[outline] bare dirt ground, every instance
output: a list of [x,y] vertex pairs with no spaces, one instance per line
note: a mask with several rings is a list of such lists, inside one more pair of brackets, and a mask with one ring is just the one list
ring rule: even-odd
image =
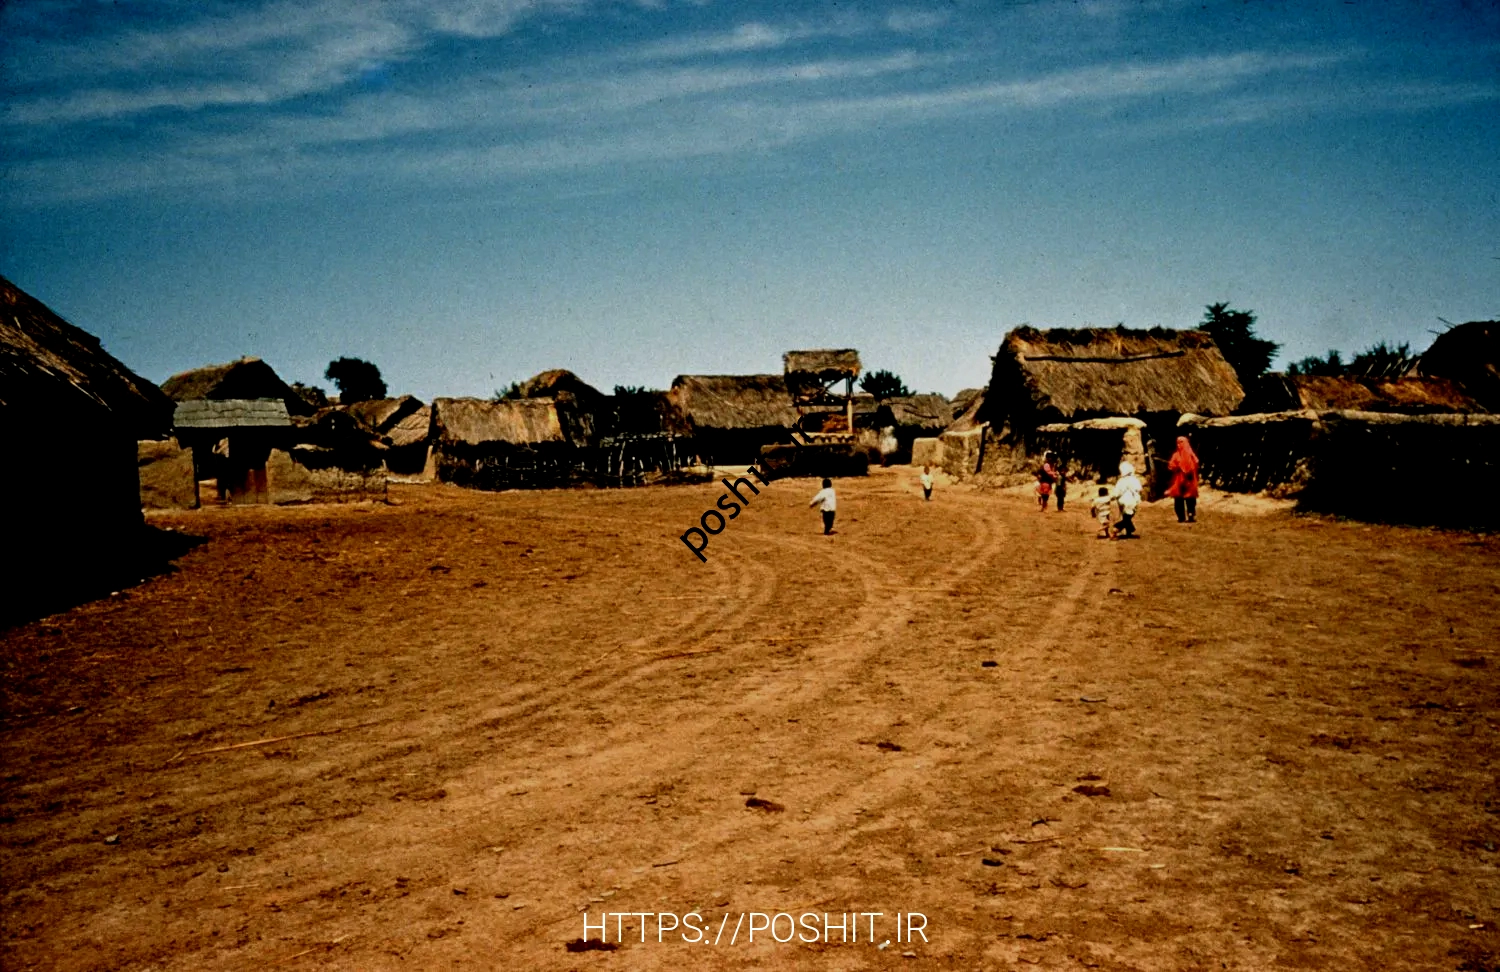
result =
[[[207,509],[152,520],[205,538],[167,577],[1,635],[0,965],[7,969],[664,969],[703,968],[1495,969],[1500,961],[1500,793],[1496,789],[1500,539],[1291,517],[1207,512],[1196,526],[1177,526],[1167,503],[1145,509],[1138,542],[1098,542],[1083,510],[1038,515],[1028,495],[941,486],[927,505],[907,468],[840,483],[839,534],[818,536],[809,480],[776,481],[695,560],[677,539],[722,492],[714,486],[480,495],[442,487],[392,487],[393,506]],[[572,952],[587,912],[597,928],[600,912],[700,912],[710,935],[697,944],[625,917],[617,950]],[[749,912],[830,915],[813,942],[711,936]],[[839,913],[878,912],[877,939],[894,939],[896,912],[925,914],[928,942],[840,942]]]

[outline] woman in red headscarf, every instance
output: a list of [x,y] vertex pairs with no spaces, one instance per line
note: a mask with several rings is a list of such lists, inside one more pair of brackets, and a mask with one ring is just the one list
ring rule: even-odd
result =
[[1177,440],[1177,447],[1167,466],[1173,477],[1165,494],[1173,497],[1176,515],[1179,522],[1195,522],[1198,492],[1199,462],[1186,436],[1179,436]]

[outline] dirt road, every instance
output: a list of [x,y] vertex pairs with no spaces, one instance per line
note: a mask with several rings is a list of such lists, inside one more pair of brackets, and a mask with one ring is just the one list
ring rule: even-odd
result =
[[[393,506],[207,509],[151,521],[207,538],[167,577],[0,636],[4,967],[60,969],[1289,968],[1494,969],[1500,961],[1500,801],[1495,772],[1500,624],[1500,540],[1273,515],[1215,515],[1178,527],[1167,504],[1145,509],[1138,542],[1096,542],[1086,512],[1038,514],[1027,495],[942,487],[924,504],[911,469],[840,483],[839,534],[820,537],[808,480],[774,482],[696,558],[676,539],[723,491],[716,487],[481,494],[440,487],[392,487]],[[748,939],[715,930],[777,913],[818,916],[785,942],[789,919]],[[660,927],[660,913],[701,916],[703,941]],[[609,950],[568,951],[607,912]],[[923,915],[925,934],[897,939],[897,913]],[[860,913],[857,942],[836,923]]]

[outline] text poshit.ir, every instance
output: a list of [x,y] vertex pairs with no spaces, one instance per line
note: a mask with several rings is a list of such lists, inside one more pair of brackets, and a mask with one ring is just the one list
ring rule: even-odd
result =
[[[748,507],[750,500],[741,490],[742,485],[749,488],[752,496],[759,496],[759,488],[747,478],[741,477],[732,482],[727,478],[720,480],[727,489],[718,499],[715,507],[704,512],[700,518],[700,525],[689,529],[683,533],[680,539],[699,560],[706,563],[707,559],[704,553],[709,543],[709,537],[723,532],[729,520],[737,518],[744,507]],[[764,485],[771,485],[759,470],[753,466],[746,471]],[[691,539],[695,536],[700,542],[695,546]]]

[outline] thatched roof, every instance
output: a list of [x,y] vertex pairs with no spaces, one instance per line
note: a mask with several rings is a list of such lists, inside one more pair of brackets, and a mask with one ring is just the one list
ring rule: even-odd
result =
[[1458,383],[1464,392],[1491,412],[1500,412],[1500,321],[1474,321],[1455,326],[1435,339],[1431,347],[1420,356],[1414,370],[1415,375],[1447,378]]
[[964,433],[974,430],[983,424],[985,420],[981,415],[985,411],[986,395],[982,390],[971,398],[968,404],[945,430],[957,433]]
[[1114,415],[1130,416],[1168,412],[1220,415],[1231,413],[1245,396],[1234,371],[1207,333],[1200,331],[1109,329],[1037,329],[1023,326],[1007,334],[995,358],[991,382],[986,397],[995,418],[1009,418],[1033,424]]
[[815,349],[813,350],[789,351],[784,354],[784,373],[788,375],[799,373],[813,375],[826,381],[836,378],[849,377],[858,378],[862,369],[857,349]]
[[290,415],[311,415],[317,410],[277,375],[273,368],[257,357],[245,357],[225,364],[212,365],[175,374],[163,383],[162,390],[175,401],[206,399],[222,400],[281,399]]
[[105,351],[97,338],[64,320],[40,302],[0,276],[0,407],[8,411],[29,406],[41,410],[62,409],[69,413],[80,407],[116,422],[137,439],[165,437],[171,430],[172,403],[154,384],[131,371]]
[[383,434],[388,434],[397,424],[425,407],[421,401],[410,395],[406,395],[395,398],[377,399],[353,403],[341,407],[371,430]]
[[1412,377],[1393,379],[1270,374],[1255,385],[1240,408],[1240,412],[1275,412],[1307,409],[1318,410],[1347,410],[1414,414],[1437,413],[1467,413],[1488,411],[1452,381],[1444,378]]
[[390,440],[392,446],[399,447],[411,445],[427,441],[431,433],[432,411],[431,406],[424,406],[407,415],[391,426],[384,433]]
[[952,416],[951,404],[944,396],[937,394],[920,394],[909,396],[887,399],[880,404],[890,409],[895,425],[936,430],[941,430],[951,424]]
[[851,382],[859,376],[861,368],[857,351],[850,349],[824,349],[818,350],[791,351],[784,354],[784,375],[789,392],[795,402],[806,404],[832,404],[839,401],[844,389],[836,383]]
[[556,398],[563,394],[571,394],[591,408],[604,396],[602,392],[585,382],[572,372],[565,369],[550,369],[539,373],[521,384],[519,390],[523,398]]
[[372,451],[382,451],[387,448],[385,437],[372,429],[346,406],[331,406],[320,410],[314,416],[293,418],[292,423],[298,427],[297,438],[299,445],[348,454]]
[[173,425],[179,429],[207,429],[285,427],[292,425],[285,403],[278,399],[222,400],[196,399],[180,402],[176,405]]
[[959,391],[950,401],[953,411],[955,417],[959,414],[972,402],[974,398],[981,394],[981,389],[975,388],[966,388]]
[[674,379],[668,397],[686,427],[682,431],[709,429],[741,429],[774,427],[793,428],[798,418],[783,375],[681,375]]
[[494,401],[463,398],[439,398],[432,405],[434,437],[441,442],[477,445],[500,443],[515,445],[531,445],[550,443],[584,444],[582,432],[571,419],[576,418],[562,413],[556,400],[549,398],[529,398]]

